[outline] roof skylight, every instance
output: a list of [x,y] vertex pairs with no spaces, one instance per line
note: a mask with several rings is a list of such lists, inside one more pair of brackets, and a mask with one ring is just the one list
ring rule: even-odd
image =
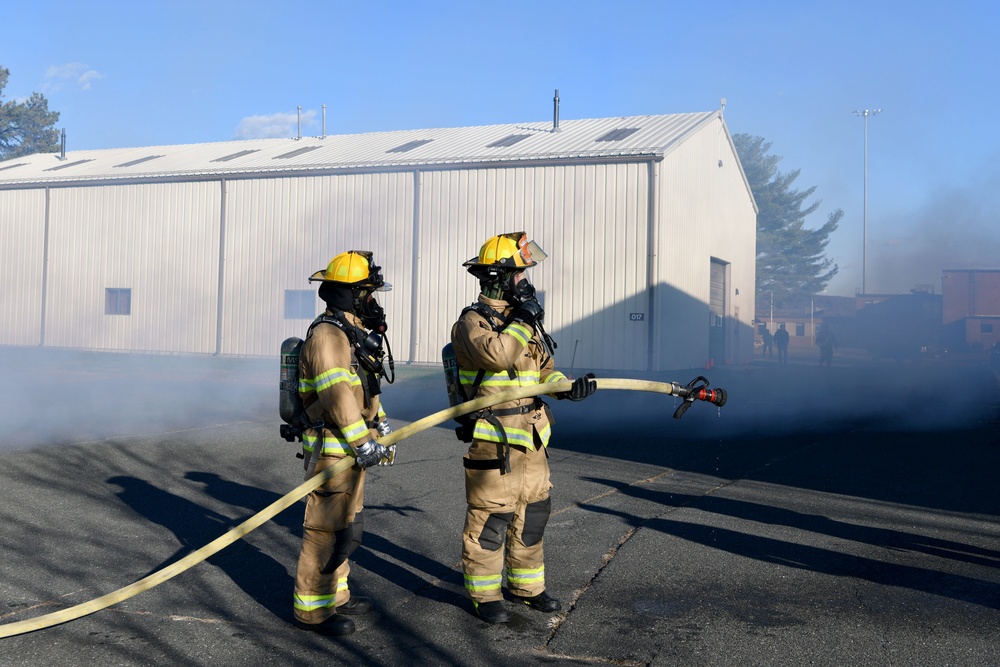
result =
[[421,140],[417,140],[411,141],[386,151],[386,153],[400,153],[409,151],[433,141],[433,139],[423,139]]
[[152,155],[145,157],[141,158],[124,163],[116,165],[114,165],[114,168],[129,167],[133,166],[152,160],[162,157],[164,155]]
[[248,149],[222,157],[211,160],[211,162],[224,162],[228,161],[247,155],[254,153],[259,151],[259,149]]
[[489,144],[485,147],[509,147],[531,136],[530,134],[513,134]]
[[608,132],[594,141],[601,142],[618,141],[626,138],[639,131],[640,128],[619,128]]
[[300,148],[284,154],[276,156],[272,159],[284,159],[289,158],[296,157],[317,149],[321,146],[305,146]]
[[50,168],[43,170],[46,171],[52,171],[59,170],[74,166],[88,162],[93,161],[93,159],[83,159],[76,161],[60,165]]

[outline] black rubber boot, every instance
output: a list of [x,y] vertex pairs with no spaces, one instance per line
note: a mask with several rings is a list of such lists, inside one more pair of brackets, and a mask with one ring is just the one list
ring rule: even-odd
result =
[[473,603],[477,614],[482,620],[492,624],[505,623],[510,620],[510,616],[502,601],[492,601],[481,603]]
[[561,610],[561,603],[544,592],[532,597],[527,597],[513,596],[518,600],[530,607],[539,611],[547,613],[555,612]]
[[370,598],[357,596],[359,597],[351,597],[348,602],[336,608],[338,614],[345,614],[355,616],[369,613],[373,608],[373,604]]
[[355,632],[355,624],[352,618],[339,614],[334,614],[323,621],[315,624],[306,623],[299,621],[295,621],[296,626],[304,630],[315,632],[327,636],[345,636]]

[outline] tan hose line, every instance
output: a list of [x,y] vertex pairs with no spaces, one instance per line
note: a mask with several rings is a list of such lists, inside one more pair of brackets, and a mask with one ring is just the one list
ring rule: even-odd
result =
[[[179,560],[129,585],[108,594],[62,610],[31,619],[0,625],[0,638],[10,637],[50,627],[80,618],[123,601],[163,583],[212,556],[262,525],[310,493],[330,478],[354,464],[354,457],[346,457],[312,477],[250,518],[209,543]],[[571,390],[572,382],[566,381],[515,388],[486,396],[431,414],[396,430],[378,441],[388,446],[458,416],[512,400]],[[597,388],[651,392],[672,395],[673,391],[670,383],[630,379],[614,379],[596,378]]]

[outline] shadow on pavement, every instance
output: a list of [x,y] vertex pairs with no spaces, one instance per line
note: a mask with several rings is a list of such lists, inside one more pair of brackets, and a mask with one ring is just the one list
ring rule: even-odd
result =
[[[176,552],[142,576],[147,576],[177,561],[215,539],[248,518],[231,519],[175,494],[160,489],[144,480],[129,476],[114,476],[106,482],[120,488],[116,495],[128,506],[146,519],[170,530],[182,545]],[[461,576],[449,566],[402,546],[397,542],[369,530],[365,532],[361,546],[352,556],[352,561],[368,572],[417,595],[465,609],[465,598],[433,583],[439,581],[461,587]],[[280,619],[291,622],[291,600],[293,580],[285,566],[250,543],[244,540],[206,560],[220,569],[251,598]],[[280,494],[225,479],[214,473],[191,470],[183,477],[205,485],[205,493],[219,501],[257,513],[280,498]],[[302,537],[302,503],[278,514],[272,521],[295,535]],[[366,507],[366,511],[388,511],[404,513],[419,509],[384,505]],[[288,562],[295,562],[298,552],[288,555]],[[399,566],[397,562],[405,563],[410,569]]]

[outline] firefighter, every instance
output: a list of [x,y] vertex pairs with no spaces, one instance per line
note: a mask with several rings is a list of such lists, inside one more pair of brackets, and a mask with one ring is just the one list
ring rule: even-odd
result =
[[[546,447],[549,442],[553,420],[548,405],[535,397],[502,403],[474,414],[467,423],[465,441],[472,442],[464,459],[467,511],[463,532],[463,567],[465,588],[478,617],[489,623],[504,623],[511,619],[503,601],[502,578],[506,569],[507,588],[513,599],[547,614],[561,609],[561,603],[546,592],[542,539],[550,511],[550,482]],[[493,236],[483,244],[478,255],[463,264],[480,282],[479,300],[464,310],[450,332],[464,399],[469,400],[514,387],[566,381],[566,376],[554,369],[553,345],[542,327],[544,312],[524,271],[545,258],[545,254],[521,232]],[[573,382],[572,390],[553,394],[556,399],[583,400],[597,389],[592,373]]]
[[373,294],[390,289],[369,251],[350,251],[336,255],[325,270],[314,273],[308,280],[321,282],[317,293],[326,304],[326,310],[311,326],[302,347],[299,364],[299,392],[310,428],[303,431],[302,442],[307,479],[346,457],[355,457],[355,464],[332,477],[306,498],[303,540],[298,561],[293,600],[293,613],[296,626],[326,635],[341,636],[355,632],[354,616],[372,611],[371,599],[351,595],[348,580],[350,569],[348,558],[361,542],[363,529],[362,511],[366,469],[377,464],[391,464],[395,452],[375,440],[391,431],[379,401],[380,379],[384,373],[382,339],[386,329],[384,312]]

